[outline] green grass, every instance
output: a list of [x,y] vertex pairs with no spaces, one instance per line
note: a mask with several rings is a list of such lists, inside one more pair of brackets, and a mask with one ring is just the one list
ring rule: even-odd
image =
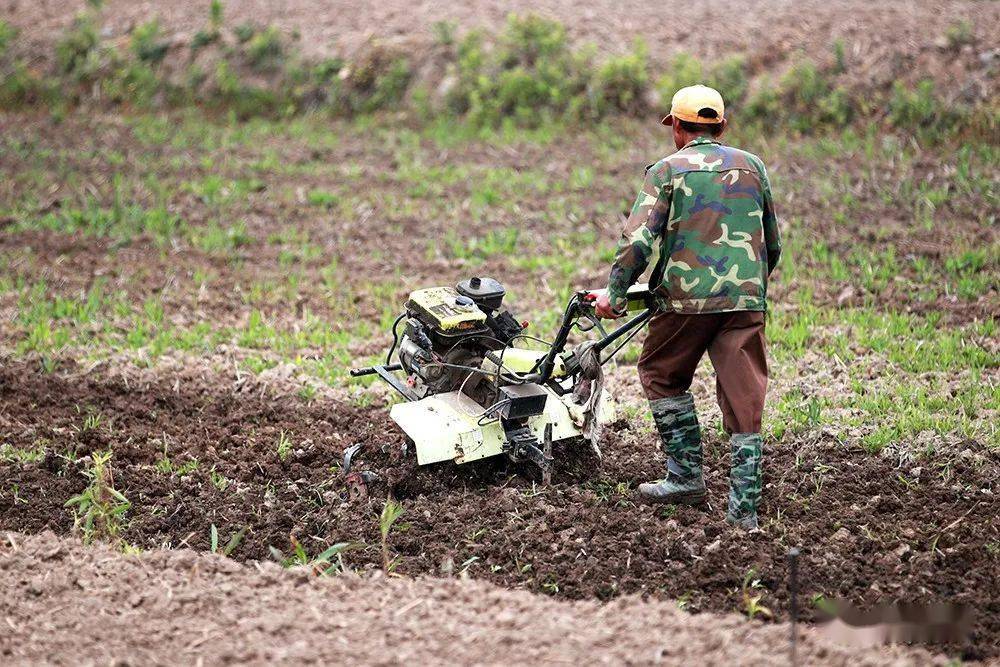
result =
[[66,233],[79,232],[86,235],[101,236],[127,241],[146,233],[159,244],[164,245],[182,230],[184,224],[180,217],[162,207],[146,208],[138,204],[124,203],[117,197],[111,207],[104,207],[91,200],[86,203],[84,208],[71,208],[37,217],[22,217],[15,226],[15,230],[43,229]]
[[[488,128],[438,120],[413,128],[369,118],[336,121],[306,114],[290,121],[217,119],[183,113],[134,115],[125,121],[138,146],[106,154],[91,145],[86,162],[75,160],[75,149],[48,145],[45,137],[4,138],[2,145],[20,167],[0,193],[15,193],[2,213],[15,219],[4,231],[14,235],[42,230],[108,250],[94,281],[65,284],[46,255],[11,244],[0,255],[0,298],[13,316],[0,329],[3,344],[16,355],[34,355],[45,372],[57,371],[65,357],[97,362],[112,357],[150,366],[164,355],[231,356],[241,371],[260,373],[287,363],[309,378],[310,386],[371,382],[347,380],[347,369],[379,358],[389,343],[388,328],[412,288],[449,283],[487,267],[508,285],[508,302],[534,335],[551,337],[569,294],[582,287],[601,287],[616,241],[619,213],[633,196],[648,152],[650,162],[664,146],[631,120],[580,128],[552,118],[528,132],[506,124]],[[941,146],[929,167],[920,147],[893,135],[852,128],[792,140],[741,127],[731,140],[785,163],[772,174],[785,228],[786,247],[767,328],[775,379],[796,387],[770,396],[766,432],[782,443],[828,431],[871,450],[913,441],[972,438],[998,447],[996,427],[998,353],[995,318],[954,323],[929,304],[939,299],[981,308],[997,295],[1000,249],[990,239],[997,192],[989,167],[1000,154],[990,145]],[[125,276],[108,270],[122,251],[147,252],[146,242],[175,271],[166,294],[146,289],[151,272]],[[233,305],[221,318],[199,313],[200,292]],[[71,185],[59,208],[39,213],[56,178]],[[92,170],[114,173],[131,164],[143,164],[142,172],[107,180],[91,190]],[[813,373],[837,377],[836,393],[824,393],[809,383]],[[362,159],[340,159],[340,146],[378,146]],[[851,287],[856,296],[841,306],[831,302],[830,287]],[[594,156],[576,164],[549,158],[565,153]],[[636,359],[634,343],[618,359],[624,364]],[[415,250],[398,258],[401,237]],[[846,225],[858,226],[862,235],[844,235]],[[390,169],[380,161],[388,154],[396,161]],[[483,154],[501,157],[484,165]]]
[[16,447],[8,443],[4,443],[0,444],[0,461],[8,463],[37,463],[45,459],[45,443],[36,441],[31,447],[27,448]]

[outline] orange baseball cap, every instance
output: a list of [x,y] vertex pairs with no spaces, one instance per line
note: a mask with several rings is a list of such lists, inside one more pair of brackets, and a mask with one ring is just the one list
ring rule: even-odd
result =
[[721,94],[713,88],[699,84],[682,88],[675,93],[672,99],[670,113],[661,120],[663,125],[672,125],[673,118],[699,124],[717,124],[722,122],[724,118],[724,104]]

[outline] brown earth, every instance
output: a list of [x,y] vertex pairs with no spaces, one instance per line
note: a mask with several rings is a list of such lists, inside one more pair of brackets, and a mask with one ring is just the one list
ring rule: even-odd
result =
[[[0,459],[0,528],[19,533],[0,545],[1,614],[12,633],[0,633],[0,662],[214,662],[325,661],[378,662],[624,661],[782,662],[787,628],[740,621],[745,585],[779,620],[787,617],[786,549],[801,546],[802,605],[812,621],[817,598],[968,602],[978,618],[968,645],[945,647],[946,654],[969,659],[1000,658],[1000,522],[995,513],[1000,454],[972,441],[927,452],[908,442],[872,455],[821,430],[768,447],[763,532],[743,537],[724,523],[726,444],[706,432],[710,508],[652,508],[635,504],[634,485],[662,474],[662,458],[645,424],[625,421],[610,433],[603,465],[576,451],[561,451],[553,487],[532,485],[530,471],[498,464],[415,468],[401,452],[403,441],[380,405],[364,407],[328,397],[306,402],[244,374],[218,348],[204,365],[155,373],[61,360],[58,374],[42,374],[38,360],[0,359],[0,446],[44,451],[41,461],[20,463],[7,449]],[[308,311],[339,327],[354,317],[374,322],[381,314],[370,293],[371,276],[394,275],[392,302],[401,303],[405,289],[466,271],[466,263],[429,244],[459,226],[470,238],[515,226],[528,238],[572,235],[582,223],[609,244],[619,224],[610,205],[631,200],[643,166],[662,155],[665,136],[621,120],[622,149],[609,159],[596,139],[568,134],[544,145],[470,143],[444,148],[423,137],[419,151],[409,151],[390,135],[331,126],[339,141],[323,146],[279,134],[225,148],[142,142],[127,119],[109,114],[72,114],[61,121],[27,112],[0,115],[6,150],[0,150],[0,200],[12,204],[37,197],[38,213],[80,206],[88,195],[109,206],[113,174],[124,174],[125,199],[152,205],[151,178],[170,192],[168,208],[196,228],[219,214],[184,187],[208,176],[260,179],[262,188],[227,206],[226,215],[245,220],[250,240],[230,257],[207,254],[178,238],[165,248],[146,237],[122,240],[31,229],[13,232],[0,218],[0,259],[11,282],[46,280],[46,296],[78,296],[100,279],[136,304],[154,296],[181,331],[200,321],[239,326],[254,308],[295,328]],[[566,23],[571,36],[619,52],[642,35],[657,66],[679,49],[707,58],[746,52],[753,72],[779,73],[803,53],[820,61],[831,58],[834,39],[844,40],[850,78],[870,87],[931,77],[950,95],[974,97],[996,71],[1000,2],[730,2],[724,31],[704,28],[718,19],[716,5],[691,6],[668,18],[672,3],[566,2],[366,3],[251,0],[226,4],[227,27],[249,20],[299,31],[307,55],[352,54],[376,37],[405,43],[418,60],[435,58],[430,26],[440,18],[497,29],[509,11],[537,11]],[[973,298],[918,299],[913,257],[939,268],[960,248],[989,247],[997,238],[986,197],[951,196],[936,208],[934,228],[915,225],[911,202],[885,196],[904,182],[955,189],[954,156],[928,152],[913,164],[876,164],[859,149],[817,159],[768,144],[747,147],[763,155],[776,182],[781,216],[799,221],[795,234],[844,258],[857,248],[895,247],[902,262],[891,283],[870,293],[858,282],[816,284],[813,303],[834,307],[875,303],[902,311],[940,311],[947,326],[996,317],[999,295],[995,285]],[[114,484],[131,500],[121,538],[150,553],[128,557],[66,540],[74,521],[64,502],[84,488],[88,453],[111,449]],[[465,216],[480,165],[556,175],[575,163],[591,165],[602,176],[578,195],[580,215],[564,221],[546,213],[548,192],[519,192],[516,211],[499,207],[479,217]],[[271,546],[288,553],[294,537],[313,555],[341,539],[364,545],[344,558],[362,576],[319,581],[266,564],[248,566],[182,549],[208,550],[213,524],[223,540],[246,528],[233,559],[247,563],[269,558]],[[208,15],[208,2],[108,2],[101,14],[113,40],[158,13],[178,56]],[[85,2],[0,0],[0,8],[34,46],[33,67],[50,57],[53,41]],[[252,281],[284,281],[280,254],[294,244],[269,240],[283,228],[305,232],[322,254],[295,264],[303,283],[295,298],[258,304],[245,299]],[[804,651],[811,662],[926,664],[928,655],[900,651],[860,652],[828,648],[807,632]],[[471,176],[418,195],[396,172],[414,152],[427,169],[459,164]],[[389,542],[405,580],[380,579],[378,513],[391,493],[406,510]],[[360,468],[378,475],[364,500],[350,502],[339,464],[344,447],[361,442]],[[816,174],[841,174],[862,206],[836,226]],[[552,279],[547,269],[529,270],[493,256],[476,269],[501,276],[515,290]],[[13,319],[23,306],[13,290],[0,299],[0,348],[24,338]],[[294,193],[332,189],[352,201],[351,211],[319,211]],[[971,20],[972,44],[952,50],[941,41],[949,24]],[[572,278],[580,286],[600,284],[605,272],[596,261]],[[324,283],[321,272],[331,257],[340,262],[335,294]],[[352,342],[360,358],[381,348],[382,338]],[[250,165],[267,154],[288,169],[260,171]],[[351,317],[342,315],[343,298],[358,288]],[[475,581],[423,579],[441,573],[466,574]],[[772,294],[780,304],[788,287],[780,274]],[[283,461],[276,450],[283,434],[293,445]],[[313,168],[340,164],[357,167],[357,174]],[[84,429],[87,414],[101,414],[97,428]],[[197,274],[211,275],[209,287],[194,284]],[[554,308],[541,297],[527,308]]]
[[[748,623],[737,615],[685,614],[669,601],[646,601],[630,595],[605,606],[592,601],[563,602],[474,581],[370,576],[312,577],[305,568],[286,572],[274,564],[241,565],[222,557],[182,550],[149,552],[128,557],[102,546],[87,548],[49,533],[29,536],[8,533],[0,543],[0,611],[6,626],[0,637],[0,658],[6,664],[305,664],[691,664],[784,664],[788,649],[788,626]],[[808,628],[800,632],[798,653],[804,664],[859,665],[913,665],[946,664],[921,650],[902,648],[866,649],[838,647]]]
[[[0,530],[71,533],[73,519],[63,503],[85,487],[85,454],[111,449],[114,485],[132,501],[121,537],[144,549],[162,546],[208,549],[211,526],[216,524],[222,541],[245,526],[249,532],[232,556],[239,560],[267,559],[270,546],[288,552],[291,534],[313,555],[336,541],[360,542],[366,546],[345,556],[350,567],[365,571],[381,567],[377,519],[387,493],[404,503],[404,523],[390,538],[401,574],[412,576],[457,571],[507,587],[576,599],[611,599],[623,594],[682,599],[691,612],[741,610],[745,592],[762,595],[761,602],[781,619],[787,614],[786,550],[793,545],[802,548],[801,583],[806,618],[814,618],[816,596],[841,597],[860,603],[887,600],[964,602],[976,609],[977,619],[969,645],[946,647],[949,653],[971,659],[1000,656],[1000,565],[989,547],[1000,539],[994,503],[1000,456],[974,442],[918,460],[903,448],[876,457],[824,436],[766,450],[763,532],[746,536],[731,530],[723,520],[727,464],[717,435],[707,432],[707,482],[712,500],[709,508],[652,508],[635,503],[632,491],[637,483],[660,475],[662,462],[651,437],[625,422],[609,434],[603,466],[574,451],[557,452],[559,464],[552,488],[532,484],[529,472],[496,465],[415,467],[399,454],[403,441],[379,406],[361,409],[334,401],[303,402],[292,396],[274,395],[247,381],[235,392],[223,376],[138,377],[97,370],[43,375],[34,363],[7,361],[0,372],[0,439],[17,449],[46,448],[43,461],[0,463]],[[366,500],[350,502],[338,462],[344,446],[363,443],[360,468],[378,474]],[[167,454],[173,470],[197,458],[197,467],[183,475],[157,468]],[[283,432],[293,445],[283,462],[275,445]],[[99,412],[105,418],[95,429],[82,428],[85,415]],[[212,473],[228,480],[224,490],[212,482]],[[755,578],[760,587],[745,588]]]

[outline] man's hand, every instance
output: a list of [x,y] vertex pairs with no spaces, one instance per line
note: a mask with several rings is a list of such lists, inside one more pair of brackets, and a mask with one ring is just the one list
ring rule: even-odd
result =
[[595,313],[599,318],[606,319],[616,319],[621,318],[624,314],[615,311],[612,307],[608,293],[606,291],[599,294],[595,304]]

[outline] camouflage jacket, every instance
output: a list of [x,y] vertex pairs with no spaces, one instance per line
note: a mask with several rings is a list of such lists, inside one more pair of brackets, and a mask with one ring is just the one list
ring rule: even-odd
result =
[[685,313],[705,313],[744,310],[766,311],[766,292],[768,277],[778,260],[781,246],[769,183],[763,162],[755,155],[727,146],[707,137],[700,137],[647,169],[645,181],[625,226],[610,275],[608,292],[613,307],[621,311],[625,305],[625,293],[651,264],[653,268],[649,283],[662,309]]

